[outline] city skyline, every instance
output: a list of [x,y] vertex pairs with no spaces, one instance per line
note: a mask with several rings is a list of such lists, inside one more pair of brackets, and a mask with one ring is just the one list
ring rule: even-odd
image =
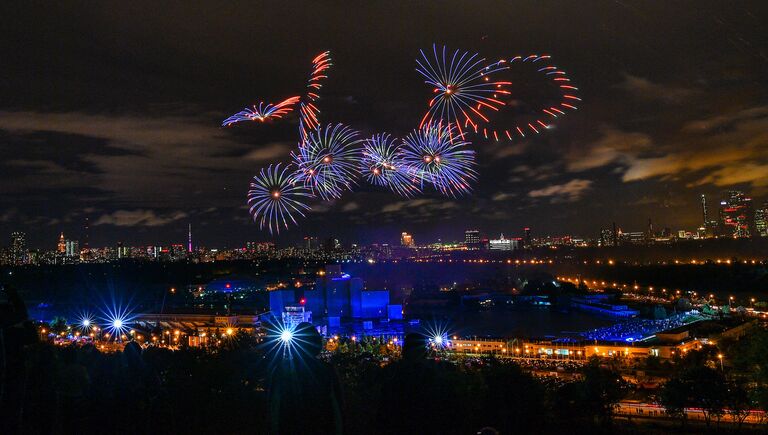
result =
[[[577,234],[564,231],[552,233],[536,233],[533,237],[538,239],[563,237],[611,245],[616,244],[616,237],[622,234],[631,239],[655,237],[690,238],[725,237],[768,237],[768,199],[761,202],[748,197],[739,191],[726,191],[723,198],[708,198],[702,194],[698,205],[701,218],[698,226],[694,228],[672,228],[656,221],[655,230],[653,218],[649,216],[645,228],[629,227],[620,222],[602,223],[588,234]],[[530,226],[515,228],[506,227],[499,230],[490,230],[471,225],[464,229],[454,228],[443,234],[430,233],[432,238],[406,231],[383,234],[377,240],[368,236],[361,239],[347,238],[343,240],[346,245],[358,244],[363,245],[382,243],[396,245],[399,237],[400,246],[416,246],[415,240],[429,244],[443,242],[479,243],[481,237],[489,241],[498,235],[502,238],[523,240],[532,237]],[[188,252],[192,252],[194,247],[202,246],[214,248],[237,249],[255,242],[275,242],[269,238],[244,239],[229,245],[218,240],[211,240],[201,243],[196,239],[193,245],[192,223],[185,223],[185,239],[136,240],[132,235],[111,244],[98,243],[93,247],[100,248],[112,246],[184,246]],[[79,231],[66,235],[63,231],[59,233],[53,246],[49,246],[50,241],[44,241],[41,245],[33,244],[28,248],[70,253],[78,251],[82,240],[84,249],[88,249],[91,227],[87,218]],[[330,238],[336,240],[339,234],[325,233],[305,234],[295,238],[284,238],[277,244],[282,247],[322,244]],[[11,238],[7,247],[12,248],[14,244],[14,234],[22,233],[26,243],[28,234],[16,231],[11,233]],[[477,242],[469,242],[468,232],[476,233]],[[411,242],[403,244],[405,236]],[[0,242],[0,248],[7,246]]]
[[[457,9],[418,5],[404,9],[372,5],[352,9],[343,21],[313,4],[288,8],[230,9],[207,5],[160,11],[149,5],[121,5],[119,15],[104,7],[55,6],[48,8],[21,5],[5,12],[11,20],[0,47],[10,67],[2,71],[0,114],[3,180],[0,184],[0,235],[23,230],[30,246],[46,246],[62,232],[76,236],[89,216],[91,240],[102,246],[122,241],[184,243],[191,223],[202,244],[234,245],[247,240],[271,240],[288,245],[310,234],[329,233],[348,240],[375,241],[408,231],[421,240],[458,239],[466,227],[479,226],[494,235],[530,225],[539,234],[595,234],[615,221],[630,229],[644,229],[648,218],[665,227],[693,229],[699,225],[698,194],[720,199],[726,190],[737,189],[761,201],[766,195],[768,163],[763,135],[768,123],[763,75],[766,64],[759,12],[712,3],[696,4],[704,18],[690,16],[689,5],[536,6],[487,2],[476,6],[471,17]],[[518,142],[473,140],[480,172],[472,195],[449,199],[434,193],[409,200],[363,185],[340,200],[317,204],[299,226],[272,238],[251,221],[244,204],[249,181],[257,169],[285,156],[295,144],[296,117],[287,116],[285,122],[225,129],[218,126],[228,113],[260,99],[280,101],[305,79],[307,61],[323,49],[334,52],[335,68],[319,105],[328,118],[345,122],[368,135],[386,130],[402,138],[425,111],[424,88],[414,68],[417,51],[434,43],[477,52],[482,56],[528,52],[551,53],[579,86],[583,104],[549,132]],[[273,16],[288,21],[293,29],[312,29],[313,39],[297,38],[290,30],[270,32]],[[520,92],[515,101],[524,106],[532,96]],[[260,41],[243,47],[241,40]],[[20,42],[16,34],[31,35]]]

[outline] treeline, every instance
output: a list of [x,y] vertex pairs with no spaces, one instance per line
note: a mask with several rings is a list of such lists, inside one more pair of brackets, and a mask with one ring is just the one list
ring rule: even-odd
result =
[[[273,362],[266,345],[257,343],[253,337],[242,332],[221,347],[207,349],[187,348],[177,351],[155,348],[142,349],[135,343],[129,343],[121,353],[104,353],[92,346],[66,348],[41,342],[27,346],[10,364],[19,376],[5,378],[3,389],[3,433],[127,433],[178,434],[201,433],[235,434],[270,433],[270,370]],[[335,369],[340,383],[344,432],[352,434],[471,434],[490,427],[502,434],[630,433],[630,425],[614,420],[615,407],[632,389],[611,366],[596,360],[586,365],[578,379],[565,382],[556,378],[536,378],[513,362],[490,359],[446,359],[436,355],[416,359],[400,358],[398,348],[367,340],[347,341],[321,357]],[[725,377],[716,354],[707,351],[691,352],[671,366],[675,373],[660,391],[661,403],[671,416],[685,420],[684,408],[703,408],[714,431],[720,417],[728,413],[741,418],[750,409],[767,409],[766,332],[759,332],[747,341],[727,343],[728,364]],[[305,421],[306,433],[313,433],[313,421]],[[301,411],[288,414],[302,420]]]

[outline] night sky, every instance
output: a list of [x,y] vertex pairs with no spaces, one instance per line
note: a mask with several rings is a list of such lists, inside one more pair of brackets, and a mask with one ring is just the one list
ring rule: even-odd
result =
[[[743,189],[762,203],[768,196],[768,2],[567,1],[549,2],[411,2],[395,7],[396,2],[286,2],[295,6],[275,8],[284,2],[113,2],[29,2],[6,2],[1,6],[0,47],[0,245],[13,230],[27,231],[30,246],[53,249],[59,232],[80,239],[85,216],[91,220],[91,246],[184,242],[188,222],[193,225],[197,245],[237,247],[247,240],[275,240],[283,245],[309,235],[338,237],[346,242],[396,241],[401,230],[413,233],[417,241],[461,239],[465,228],[478,227],[490,235],[518,235],[525,225],[538,234],[594,236],[613,221],[626,230],[644,230],[650,217],[657,227],[695,229],[701,222],[697,196],[705,192],[713,203],[729,188]],[[364,184],[333,203],[313,202],[314,210],[298,226],[274,239],[251,222],[244,203],[250,177],[267,164],[286,160],[297,142],[297,118],[293,115],[273,124],[252,124],[220,129],[222,119],[257,101],[275,102],[303,92],[312,57],[331,49],[334,63],[319,104],[324,122],[344,122],[366,135],[386,131],[401,138],[418,125],[431,93],[415,70],[415,57],[434,43],[479,53],[490,59],[535,53],[548,53],[580,89],[581,107],[546,133],[520,141],[496,143],[473,137],[481,174],[472,195],[454,200],[429,192],[410,201]],[[520,77],[513,85],[514,96],[523,108],[551,96],[536,94],[533,78]]]

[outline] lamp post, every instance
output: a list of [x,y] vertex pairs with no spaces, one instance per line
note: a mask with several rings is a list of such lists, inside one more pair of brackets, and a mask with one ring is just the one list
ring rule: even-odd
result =
[[723,360],[723,354],[718,354],[717,356],[720,362],[721,367],[721,371],[724,371]]

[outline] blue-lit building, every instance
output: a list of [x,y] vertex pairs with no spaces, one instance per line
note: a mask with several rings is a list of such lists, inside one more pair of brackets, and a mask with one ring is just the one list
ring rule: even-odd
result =
[[306,311],[311,312],[315,319],[324,318],[330,322],[336,324],[342,319],[402,319],[402,306],[398,304],[390,304],[390,295],[389,290],[366,290],[362,279],[350,276],[342,271],[339,265],[328,265],[316,280],[314,289],[310,290],[298,289],[284,289],[270,292],[270,307],[273,313],[281,313],[290,305],[300,304],[304,306]]

